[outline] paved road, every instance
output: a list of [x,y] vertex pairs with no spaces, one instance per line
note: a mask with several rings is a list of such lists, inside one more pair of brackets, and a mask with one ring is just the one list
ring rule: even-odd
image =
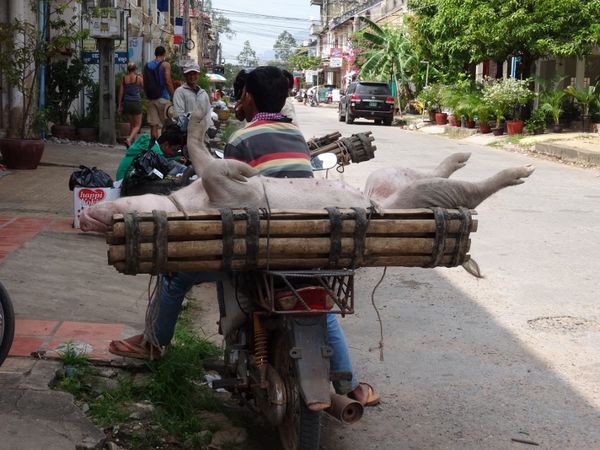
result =
[[537,442],[543,448],[600,449],[600,325],[598,275],[600,268],[600,213],[597,208],[600,198],[599,171],[568,166],[494,148],[466,144],[446,138],[358,121],[353,126],[338,122],[336,110],[297,106],[298,119],[306,137],[319,136],[339,129],[343,135],[372,129],[378,149],[374,160],[349,167],[342,177],[359,188],[372,170],[393,165],[430,170],[447,155],[457,151],[473,153],[469,162],[455,177],[470,180],[485,178],[506,167],[534,163],[538,169],[524,185],[505,189],[478,207],[479,230],[473,235],[471,251],[487,278],[476,280],[461,269],[426,269],[390,268],[380,289],[375,294],[375,301],[383,313],[385,360],[380,362],[378,351],[368,351],[379,342],[379,327],[369,297],[383,270],[379,268],[362,270],[357,281],[357,315],[343,320],[360,376],[378,386],[384,400],[381,407],[370,409],[363,420],[355,426],[341,426],[328,419],[324,449],[446,449],[503,449],[525,445],[512,439]]

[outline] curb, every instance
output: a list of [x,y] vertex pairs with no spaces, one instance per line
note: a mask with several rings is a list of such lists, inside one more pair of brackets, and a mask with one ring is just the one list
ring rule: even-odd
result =
[[579,149],[548,143],[536,143],[534,148],[537,153],[553,156],[566,161],[587,163],[596,165],[600,165],[600,152],[594,152],[583,149]]

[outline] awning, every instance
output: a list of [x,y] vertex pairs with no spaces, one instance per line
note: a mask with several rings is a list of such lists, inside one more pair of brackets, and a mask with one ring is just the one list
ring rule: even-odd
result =
[[211,82],[223,82],[227,81],[225,77],[219,74],[211,73],[207,73],[206,75]]

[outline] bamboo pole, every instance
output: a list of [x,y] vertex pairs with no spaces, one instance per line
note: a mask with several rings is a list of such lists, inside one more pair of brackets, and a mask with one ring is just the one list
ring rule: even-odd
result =
[[[296,270],[305,269],[313,269],[316,267],[326,268],[329,262],[328,258],[321,258],[299,259],[295,258],[293,259],[270,259],[267,267],[267,259],[262,259],[258,261],[259,268],[280,269],[288,269],[292,267]],[[401,257],[366,257],[363,266],[381,267],[386,266],[421,267],[428,267],[431,263],[431,256],[403,256]],[[198,261],[195,260],[191,261],[169,261],[163,270],[166,272],[199,271],[219,271],[224,269],[221,260],[216,260]],[[140,262],[138,273],[154,273],[154,263],[150,262]],[[231,266],[231,271],[240,271],[247,270],[247,265],[245,260],[233,260]],[[352,267],[352,260],[348,258],[343,258],[338,261],[337,268],[348,268]],[[437,266],[453,266],[452,261],[452,256],[445,255]],[[121,261],[114,264],[115,268],[120,272],[127,273],[127,266],[125,262]],[[467,254],[465,261],[469,259]]]
[[[280,258],[292,255],[309,258],[313,256],[329,254],[331,243],[330,238],[272,238],[268,240],[264,238],[259,240],[259,257],[267,257],[267,247],[272,258]],[[365,256],[371,256],[430,255],[434,252],[435,239],[417,238],[365,238]],[[223,253],[223,240],[167,242],[167,259],[181,259],[194,258],[200,260],[220,257]],[[114,245],[109,247],[108,258],[109,263],[113,264],[126,259],[126,245]],[[153,243],[140,243],[138,250],[138,258],[142,261],[150,261],[154,259],[155,252]],[[354,238],[342,238],[341,243],[341,257],[351,257],[355,251]],[[246,241],[242,239],[235,239],[233,247],[233,257],[245,257],[247,250]],[[445,239],[443,253],[453,253],[456,248],[456,238]]]

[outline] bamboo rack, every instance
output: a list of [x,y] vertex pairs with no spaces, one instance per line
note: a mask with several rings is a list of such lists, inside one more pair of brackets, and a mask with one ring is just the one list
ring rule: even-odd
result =
[[373,211],[369,210],[328,208],[323,210],[274,210],[269,213],[263,210],[210,210],[190,214],[157,212],[138,214],[114,215],[112,230],[107,236],[108,250],[108,262],[121,272],[130,274],[181,271],[243,271],[259,269],[287,270],[302,269],[336,269],[369,266],[450,267],[459,265],[468,260],[470,244],[469,234],[477,230],[477,221],[472,218],[473,211],[466,210],[426,209]]

